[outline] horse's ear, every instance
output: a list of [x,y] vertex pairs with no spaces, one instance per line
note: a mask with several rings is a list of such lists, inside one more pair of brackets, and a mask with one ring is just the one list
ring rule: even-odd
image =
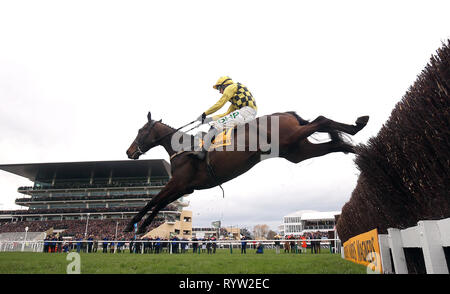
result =
[[161,124],[162,120],[162,119],[160,119],[159,121]]
[[147,117],[149,122],[151,121],[151,112],[148,112],[148,113]]

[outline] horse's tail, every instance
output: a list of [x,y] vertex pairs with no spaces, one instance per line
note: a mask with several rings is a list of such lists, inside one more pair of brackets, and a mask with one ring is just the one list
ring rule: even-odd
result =
[[292,115],[296,118],[300,125],[305,125],[309,124],[309,121],[307,120],[302,119],[295,111],[287,111],[289,112],[285,112]]

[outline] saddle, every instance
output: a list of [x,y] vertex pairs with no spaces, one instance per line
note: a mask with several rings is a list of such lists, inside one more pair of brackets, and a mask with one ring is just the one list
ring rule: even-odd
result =
[[[216,134],[207,151],[211,151],[219,147],[231,145],[232,133],[233,128],[227,128],[222,131]],[[191,146],[192,150],[201,150],[204,144],[204,138],[207,133],[205,132],[201,132],[201,135],[198,141],[191,142]],[[170,156],[170,159],[172,159],[180,154],[185,153],[186,151],[182,150]],[[195,152],[191,151],[187,151],[187,155],[188,154],[195,154]]]

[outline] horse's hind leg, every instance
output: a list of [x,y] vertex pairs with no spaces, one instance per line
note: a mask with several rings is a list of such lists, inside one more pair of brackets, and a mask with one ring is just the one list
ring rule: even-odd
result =
[[316,122],[319,126],[318,132],[331,132],[338,131],[347,133],[351,135],[355,135],[357,133],[366,126],[367,123],[369,119],[369,116],[364,116],[360,117],[356,120],[355,125],[352,125],[340,123],[327,118],[320,115],[317,119],[312,122],[312,123]]
[[353,146],[342,141],[332,141],[324,143],[316,144],[311,143],[305,140],[299,144],[297,149],[291,153],[284,156],[283,157],[288,160],[294,163],[298,163],[304,160],[316,157],[324,156],[324,155],[335,152],[351,153],[355,153],[354,146]]
[[336,122],[323,116],[320,116],[307,125],[299,126],[297,130],[290,134],[287,141],[288,144],[294,144],[294,145],[310,136],[311,135],[316,132],[324,132],[329,133],[333,141],[337,141],[341,142],[339,132],[344,132],[349,134],[354,135],[362,129],[367,123],[370,117],[366,116],[360,117],[356,120],[355,125],[350,125]]

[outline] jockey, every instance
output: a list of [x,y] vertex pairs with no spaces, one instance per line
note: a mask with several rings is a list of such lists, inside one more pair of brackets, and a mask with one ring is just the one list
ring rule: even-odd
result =
[[[256,118],[257,108],[255,100],[249,90],[243,85],[239,83],[234,83],[231,78],[227,76],[224,76],[219,78],[213,88],[218,90],[222,95],[218,102],[200,115],[197,119],[203,123],[211,123],[211,128],[206,136],[205,135],[202,151],[196,153],[197,157],[202,160],[204,159],[207,151],[215,135],[220,132],[224,128],[231,128],[237,125],[244,124]],[[226,113],[207,118],[206,116],[214,113],[224,106],[226,102],[230,102],[231,104]]]

